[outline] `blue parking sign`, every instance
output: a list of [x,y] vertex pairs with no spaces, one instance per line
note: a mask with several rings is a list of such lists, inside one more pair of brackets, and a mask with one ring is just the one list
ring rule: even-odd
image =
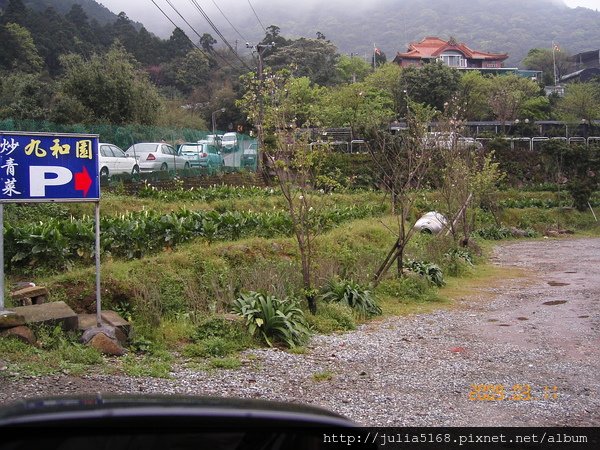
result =
[[13,132],[0,131],[0,202],[99,201],[100,195],[98,168],[98,135]]

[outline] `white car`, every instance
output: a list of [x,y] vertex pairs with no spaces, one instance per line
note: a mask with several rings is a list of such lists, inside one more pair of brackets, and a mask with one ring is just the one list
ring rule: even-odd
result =
[[226,152],[237,152],[239,148],[238,145],[237,133],[233,132],[229,132],[224,134],[221,142],[222,150]]
[[154,143],[140,143],[132,145],[126,152],[127,155],[134,157],[138,160],[138,164],[141,172],[146,172],[190,169],[189,161],[178,153],[173,146],[162,142]]
[[423,233],[434,234],[438,234],[446,228],[448,224],[447,220],[445,216],[435,211],[430,211],[422,216],[419,220],[417,220],[414,226],[414,229]]
[[140,169],[136,159],[127,155],[123,150],[115,145],[107,143],[99,143],[99,173],[102,178],[107,178],[110,176],[117,174],[129,174],[134,175],[139,173]]

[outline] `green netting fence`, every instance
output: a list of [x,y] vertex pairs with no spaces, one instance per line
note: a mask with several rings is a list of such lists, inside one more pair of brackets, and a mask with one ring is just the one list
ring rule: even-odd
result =
[[[101,142],[113,143],[126,151],[131,145],[143,142],[155,142],[164,141],[176,147],[183,142],[195,142],[206,139],[212,132],[198,129],[161,127],[142,125],[131,125],[121,126],[106,124],[75,124],[69,125],[53,123],[48,121],[4,119],[0,121],[0,130],[57,133],[79,133],[98,134]],[[237,145],[232,149],[224,149],[223,153],[224,161],[224,170],[241,169],[256,171],[258,154],[254,158],[252,149],[257,149],[257,140],[245,134],[237,134]],[[223,132],[217,131],[218,136]]]

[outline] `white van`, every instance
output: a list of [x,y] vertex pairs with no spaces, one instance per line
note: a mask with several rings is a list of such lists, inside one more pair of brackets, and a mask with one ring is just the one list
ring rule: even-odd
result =
[[234,152],[239,149],[238,144],[237,133],[233,132],[229,132],[224,134],[221,142],[223,152]]

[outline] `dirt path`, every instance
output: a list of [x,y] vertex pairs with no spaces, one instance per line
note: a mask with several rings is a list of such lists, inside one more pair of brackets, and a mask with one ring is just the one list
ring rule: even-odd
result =
[[[369,324],[352,333],[314,338],[307,354],[297,355],[270,349],[252,351],[245,355],[243,369],[235,371],[196,372],[182,366],[175,369],[170,380],[97,375],[78,378],[57,376],[15,381],[0,380],[0,403],[26,396],[83,392],[183,393],[187,394],[254,397],[314,404],[339,412],[364,425],[429,426],[565,426],[600,425],[600,245],[600,239],[567,239],[515,242],[499,246],[491,260],[497,265],[522,267],[529,276],[504,281],[502,285],[481,287],[476,295],[462,301],[458,308],[404,318],[392,318]],[[491,400],[474,389],[486,386],[490,387]]]

